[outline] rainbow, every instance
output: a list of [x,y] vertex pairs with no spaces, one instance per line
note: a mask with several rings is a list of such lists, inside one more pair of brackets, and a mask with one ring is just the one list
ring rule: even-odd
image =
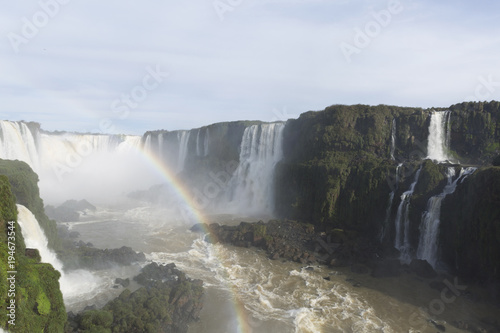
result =
[[[185,204],[183,213],[184,217],[192,223],[200,223],[205,232],[209,233],[206,227],[208,224],[206,219],[197,207],[197,203],[185,186],[159,157],[141,146],[140,148],[136,148],[141,155],[144,156],[149,165],[153,167],[159,174],[172,188],[181,200]],[[253,331],[243,303],[238,296],[238,292],[235,285],[230,285],[229,288],[234,306],[235,316],[237,320],[237,329],[236,333],[252,333]]]

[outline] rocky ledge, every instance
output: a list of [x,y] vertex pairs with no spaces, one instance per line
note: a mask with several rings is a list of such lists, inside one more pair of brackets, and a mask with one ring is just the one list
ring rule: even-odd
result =
[[132,292],[126,288],[119,297],[110,302],[100,310],[89,310],[77,315],[69,313],[66,332],[144,332],[167,333],[187,333],[189,323],[198,320],[200,312],[203,306],[203,281],[190,279],[172,263],[167,265],[152,263],[143,268],[140,274],[133,279],[143,286]]

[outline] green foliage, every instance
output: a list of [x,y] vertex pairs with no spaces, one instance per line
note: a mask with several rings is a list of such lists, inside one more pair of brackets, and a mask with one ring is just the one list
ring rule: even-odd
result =
[[111,326],[113,322],[113,315],[110,311],[105,311],[95,310],[85,311],[81,317],[80,322],[80,327],[86,332],[111,332]]
[[[0,327],[7,328],[12,332],[40,332],[53,333],[63,332],[66,316],[64,304],[58,281],[60,274],[49,264],[41,264],[35,259],[31,259],[25,256],[25,245],[20,226],[16,222],[15,226],[16,238],[16,292],[16,326],[7,326],[7,303],[10,299],[6,283],[0,283]],[[0,260],[0,280],[6,281],[6,272],[12,270],[8,266],[8,247],[6,235],[6,221],[17,221],[17,209],[15,205],[15,198],[11,190],[10,184],[6,176],[0,176],[0,207],[1,211],[0,218]],[[15,161],[9,166],[7,161],[1,161],[2,168],[18,165]]]
[[16,203],[26,206],[36,217],[48,240],[50,247],[56,250],[60,249],[61,245],[60,241],[57,235],[57,229],[55,221],[50,220],[45,214],[43,201],[40,197],[38,185],[38,175],[23,161],[0,160],[0,175],[6,175],[11,185],[12,191],[16,199]]
[[461,162],[476,164],[487,164],[499,153],[500,141],[500,102],[494,101],[485,103],[481,102],[477,103],[467,102],[451,106],[452,113],[451,118],[452,123],[451,126],[452,132],[451,149],[457,152]]
[[43,291],[40,291],[36,299],[37,310],[40,315],[45,315],[49,314],[51,309],[51,305],[49,300]]

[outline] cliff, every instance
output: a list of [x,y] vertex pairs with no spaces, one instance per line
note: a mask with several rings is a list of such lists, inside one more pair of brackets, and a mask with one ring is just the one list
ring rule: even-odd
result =
[[[6,328],[13,332],[63,332],[66,319],[65,308],[58,280],[61,274],[49,264],[40,263],[39,251],[26,249],[20,226],[16,223],[17,217],[16,199],[13,192],[22,193],[22,191],[11,191],[11,180],[4,175],[0,175],[0,279],[4,282],[0,283],[0,327]],[[7,271],[17,271],[15,275],[15,288],[11,288],[11,285],[7,283]],[[10,244],[15,242],[15,270],[8,264],[11,260],[9,252],[13,249]],[[15,299],[15,322],[13,316],[7,317],[7,313],[14,314],[8,307],[11,303]],[[2,168],[20,166],[15,161],[10,166],[8,162],[2,161]],[[15,240],[7,238],[15,232]]]
[[[443,259],[455,273],[473,280],[500,285],[500,167],[487,167],[479,170],[458,185],[456,191],[444,199],[441,217],[442,222],[440,235],[441,253]],[[500,287],[493,291],[500,299]]]
[[57,233],[57,227],[55,221],[49,219],[45,213],[43,200],[40,197],[38,185],[39,180],[38,176],[27,163],[17,160],[13,161],[0,159],[0,175],[4,175],[8,178],[16,203],[20,204],[26,207],[35,215],[47,238],[49,243],[49,247],[55,250],[59,250],[61,246],[60,240]]

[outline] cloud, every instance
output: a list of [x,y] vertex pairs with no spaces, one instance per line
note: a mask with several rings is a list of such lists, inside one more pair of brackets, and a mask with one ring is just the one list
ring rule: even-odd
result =
[[[19,45],[19,52],[15,53],[7,37],[11,33],[22,33],[24,19],[30,20],[42,10],[40,4],[56,0],[43,0],[38,3],[15,3],[0,14],[0,35],[4,37],[0,43],[0,84],[3,102],[1,113],[12,119],[22,116],[43,122],[42,127],[80,131],[97,127],[100,120],[110,118],[125,131],[136,134],[155,128],[192,128],[219,121],[246,119],[272,120],[275,116],[271,110],[287,108],[291,114],[320,109],[331,104],[342,103],[392,104],[414,106],[444,106],[461,101],[472,94],[480,76],[492,75],[500,80],[495,57],[499,52],[498,4],[487,0],[480,6],[466,2],[401,0],[402,11],[392,16],[389,24],[381,29],[359,53],[353,53],[349,64],[339,46],[343,43],[353,44],[358,30],[364,31],[375,19],[373,15],[389,8],[390,1],[283,1],[243,0],[220,18],[211,1],[193,1],[188,3],[119,1],[69,1],[25,44]],[[142,83],[147,67],[159,65],[171,75],[124,119],[117,118],[111,107],[114,100]]]

